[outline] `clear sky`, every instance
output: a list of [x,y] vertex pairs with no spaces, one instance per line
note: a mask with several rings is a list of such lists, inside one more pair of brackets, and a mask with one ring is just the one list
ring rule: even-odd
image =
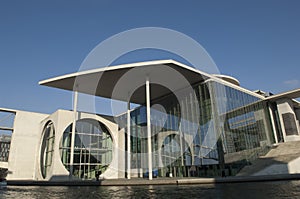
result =
[[[125,1],[104,0],[94,1],[85,0],[79,1],[75,0],[63,1],[1,0],[0,5],[0,103],[1,107],[48,113],[53,113],[57,108],[72,109],[72,92],[37,85],[40,80],[77,71],[87,54],[102,41],[115,34],[129,29],[149,26],[169,28],[183,33],[199,42],[207,51],[216,63],[221,73],[231,75],[239,79],[242,86],[251,90],[259,89],[276,93],[300,87],[300,0],[236,1]],[[172,58],[163,53],[148,53],[136,57],[132,56],[125,60],[133,62],[154,59],[161,59]]]

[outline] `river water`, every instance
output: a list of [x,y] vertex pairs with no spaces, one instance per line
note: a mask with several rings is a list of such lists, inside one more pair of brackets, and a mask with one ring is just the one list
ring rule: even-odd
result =
[[0,198],[19,198],[23,199],[42,198],[42,199],[67,198],[73,199],[78,198],[173,198],[187,198],[191,199],[198,198],[211,198],[215,199],[220,198],[226,198],[230,199],[237,198],[248,199],[267,198],[271,199],[278,198],[300,198],[300,180],[296,181],[283,181],[267,182],[245,183],[234,183],[211,185],[182,185],[178,186],[174,185],[170,186],[165,185],[143,186],[101,186],[97,187],[91,186],[80,186],[76,187],[58,186],[9,186],[5,189],[0,189]]

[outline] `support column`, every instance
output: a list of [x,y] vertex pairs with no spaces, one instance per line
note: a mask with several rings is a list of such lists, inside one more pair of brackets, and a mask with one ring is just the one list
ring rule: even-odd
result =
[[270,114],[271,126],[272,128],[275,141],[275,143],[278,143],[277,131],[275,125],[275,121],[273,116],[273,112],[270,106],[268,106],[269,116]]
[[131,131],[130,133],[131,128],[130,123],[130,101],[128,101],[127,104],[127,179],[130,179],[131,177],[131,144],[130,139]]
[[74,155],[75,136],[76,125],[77,115],[77,109],[78,93],[76,89],[74,92],[73,99],[74,97],[73,104],[73,116],[74,114],[73,121],[71,136],[71,146],[70,163],[70,176],[69,174],[70,179],[72,178],[73,174]]
[[151,134],[151,129],[150,112],[150,86],[149,79],[147,79],[146,82],[146,104],[147,122],[147,133],[148,157],[148,164],[149,180],[152,180],[152,151]]

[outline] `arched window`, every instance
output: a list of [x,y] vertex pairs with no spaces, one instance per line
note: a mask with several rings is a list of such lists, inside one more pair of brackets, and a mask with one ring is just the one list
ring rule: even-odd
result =
[[41,171],[43,178],[46,178],[49,171],[51,167],[52,163],[54,149],[55,135],[55,131],[54,127],[53,122],[49,121],[46,125],[43,131],[43,139],[42,141],[40,159]]

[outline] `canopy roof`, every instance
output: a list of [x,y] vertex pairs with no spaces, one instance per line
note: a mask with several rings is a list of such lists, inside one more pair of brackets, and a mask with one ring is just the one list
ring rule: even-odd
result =
[[269,96],[269,97],[266,98],[271,101],[275,101],[282,98],[288,98],[292,99],[299,98],[300,96],[300,88],[292,90],[277,94]]
[[294,107],[299,108],[300,108],[300,104],[299,101],[296,100],[296,98],[300,98],[300,88],[292,90],[277,94],[273,95],[270,96],[266,98],[267,100],[272,101],[276,101],[280,99],[289,98],[287,99],[292,99],[293,105]]
[[[96,96],[118,100],[124,101],[128,101],[139,104],[145,104],[145,82],[149,78],[151,94],[150,99],[152,101],[171,94],[187,87],[206,80],[209,79],[220,79],[219,75],[216,77],[186,65],[173,60],[158,60],[156,61],[151,61],[104,67],[90,70],[77,72],[48,79],[39,82],[38,84],[71,91],[77,90],[79,92]],[[294,99],[300,97],[300,89],[293,90],[267,97],[265,100],[275,101],[281,98],[287,98]],[[237,84],[233,83],[232,86],[245,92],[248,92],[248,90],[236,86]],[[253,92],[250,94],[263,98],[263,97]],[[294,100],[295,104],[299,106],[299,102]],[[221,80],[226,85],[228,81],[225,82]]]
[[173,60],[161,60],[157,61],[152,61],[128,64],[113,66],[111,66],[73,73],[44,80],[38,83],[42,85],[71,91],[76,90],[79,92],[101,97],[125,101],[129,100],[134,103],[141,104],[145,104],[145,83],[148,78],[150,82],[151,101],[170,94],[175,91],[197,83],[213,77],[210,75]]

